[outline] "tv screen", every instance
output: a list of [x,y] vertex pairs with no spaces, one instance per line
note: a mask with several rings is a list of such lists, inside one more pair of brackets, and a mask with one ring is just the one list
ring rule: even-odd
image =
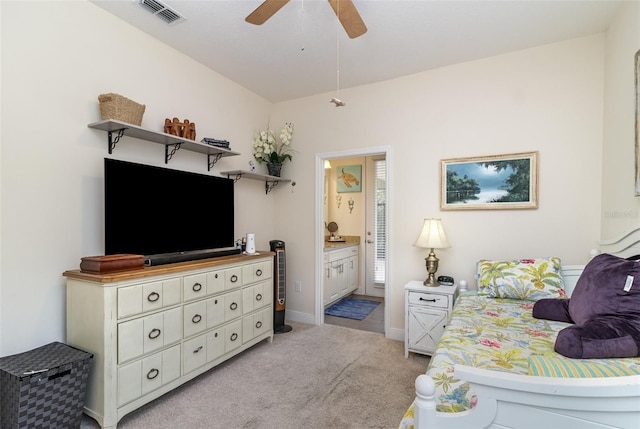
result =
[[209,249],[228,248],[234,246],[234,189],[233,180],[229,179],[110,159],[105,158],[105,255],[123,253],[149,255]]

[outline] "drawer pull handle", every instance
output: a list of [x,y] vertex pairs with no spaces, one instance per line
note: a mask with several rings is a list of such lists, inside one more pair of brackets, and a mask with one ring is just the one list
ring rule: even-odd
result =
[[218,279],[219,277],[218,273],[217,273],[214,275],[215,279]]
[[233,301],[230,305],[230,309],[232,310],[236,310],[238,308],[238,304],[234,302]]
[[214,305],[215,303],[217,306],[218,302],[218,299],[215,299],[214,301]]
[[437,300],[435,299],[427,299],[420,297],[419,299],[420,301],[433,302],[437,302]]
[[238,276],[234,274],[234,275],[231,276],[230,280],[233,284],[234,283],[238,281]]
[[263,297],[262,298],[262,294],[258,293],[256,296],[256,300],[259,301],[261,301]]
[[157,328],[154,328],[149,332],[148,337],[151,339],[155,339],[159,337],[161,333],[161,330]]
[[236,341],[238,339],[238,335],[237,333],[233,333],[230,338],[231,341]]
[[160,296],[157,292],[153,292],[148,295],[147,300],[150,302],[157,302],[160,297]]
[[194,324],[198,323],[202,320],[202,316],[198,314],[197,314],[192,317],[192,321]]
[[194,285],[193,283],[192,289],[194,292],[198,292],[202,289],[202,285],[199,283],[195,283]]
[[160,371],[158,369],[154,368],[153,368],[146,374],[147,379],[152,380],[156,378],[159,374]]
[[257,327],[258,329],[262,327],[262,323],[261,321],[257,321],[256,325],[256,329]]
[[256,276],[258,276],[258,277],[262,275],[263,273],[261,269],[257,269],[256,272]]
[[199,353],[203,348],[203,346],[200,346],[194,350],[193,353],[196,354],[194,353]]
[[216,338],[218,337],[218,333],[216,332],[214,335],[215,339]]

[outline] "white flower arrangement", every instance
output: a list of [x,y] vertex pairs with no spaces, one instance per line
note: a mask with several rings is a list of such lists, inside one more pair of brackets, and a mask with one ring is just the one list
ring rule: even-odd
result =
[[292,160],[291,150],[290,146],[293,132],[293,124],[286,122],[279,135],[280,143],[276,139],[274,133],[271,129],[260,131],[256,133],[253,140],[252,151],[254,157],[258,163],[282,163],[286,160]]

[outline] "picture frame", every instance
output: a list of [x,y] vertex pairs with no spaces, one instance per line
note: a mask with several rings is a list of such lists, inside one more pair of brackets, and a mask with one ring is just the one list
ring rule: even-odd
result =
[[361,192],[362,188],[362,165],[351,165],[347,166],[336,166],[336,189],[338,193]]
[[440,204],[442,210],[480,210],[503,209],[538,209],[538,151],[532,152],[448,159],[441,160],[441,181]]
[[635,54],[634,62],[635,86],[635,196],[640,196],[640,49]]

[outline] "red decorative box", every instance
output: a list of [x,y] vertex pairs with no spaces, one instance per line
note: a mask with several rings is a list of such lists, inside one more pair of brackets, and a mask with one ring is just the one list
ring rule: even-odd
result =
[[80,268],[82,272],[101,274],[135,269],[139,269],[144,267],[144,255],[126,254],[115,254],[113,255],[106,255],[83,257],[81,260]]

